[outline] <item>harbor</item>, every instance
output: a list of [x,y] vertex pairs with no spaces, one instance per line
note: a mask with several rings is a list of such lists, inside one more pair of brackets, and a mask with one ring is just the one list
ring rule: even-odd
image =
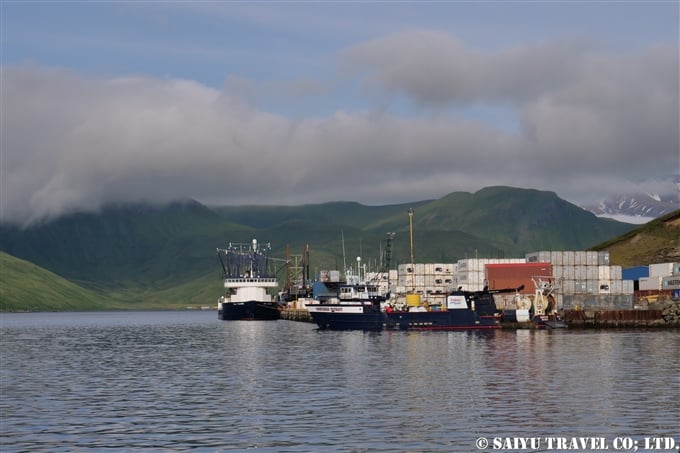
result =
[[[496,329],[531,329],[556,328],[550,321],[558,320],[561,328],[680,328],[680,266],[676,263],[653,264],[642,270],[637,267],[635,276],[618,265],[610,265],[609,252],[575,251],[544,251],[528,253],[522,258],[498,259],[477,258],[460,260],[454,263],[412,263],[396,265],[396,269],[371,272],[365,269],[359,258],[356,264],[358,271],[351,271],[349,276],[361,276],[361,284],[368,285],[380,294],[390,295],[372,309],[383,328],[374,327],[370,330],[390,329],[389,312],[395,308],[414,317],[416,312],[433,312],[455,308],[450,298],[458,291],[492,293],[494,307],[491,311],[497,316]],[[329,303],[335,307],[331,316],[337,317],[353,303],[356,309],[369,302],[331,297],[327,287],[323,285],[322,298],[313,296],[290,301],[282,307],[281,318],[286,320],[311,323],[315,322],[314,315],[309,313],[308,307],[315,311]],[[322,283],[343,286],[346,282],[339,271],[321,271],[318,276]],[[475,306],[468,301],[468,310],[475,310]],[[474,328],[479,325],[471,322],[468,328]],[[501,288],[517,288],[510,291]],[[431,330],[442,330],[432,326]]]

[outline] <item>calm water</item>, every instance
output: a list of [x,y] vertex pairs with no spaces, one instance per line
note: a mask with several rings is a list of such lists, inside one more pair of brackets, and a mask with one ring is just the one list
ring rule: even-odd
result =
[[481,334],[469,332],[392,332],[374,333],[317,331],[312,324],[284,321],[262,322],[218,322],[216,312],[186,311],[0,315],[0,451],[220,451],[253,449],[261,451],[416,451],[473,452],[478,437],[596,436],[611,440],[618,437],[671,436],[680,441],[680,331],[504,331]]

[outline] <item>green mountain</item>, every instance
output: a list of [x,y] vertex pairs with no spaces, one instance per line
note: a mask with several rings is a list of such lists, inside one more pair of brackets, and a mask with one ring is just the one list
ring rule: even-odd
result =
[[146,204],[109,206],[96,213],[80,213],[62,217],[52,222],[23,229],[0,226],[0,249],[57,273],[80,284],[114,288],[131,286],[136,289],[141,285],[153,289],[169,287],[198,277],[207,269],[215,266],[216,260],[212,251],[227,238],[236,235],[251,237],[250,228],[229,223],[204,206],[194,201],[183,201],[160,206]]
[[[373,268],[377,268],[387,232],[395,232],[392,267],[410,261],[409,208],[414,209],[413,222],[414,259],[418,262],[453,262],[465,257],[519,257],[530,251],[547,250],[582,250],[630,231],[635,226],[597,217],[561,199],[551,192],[491,186],[476,193],[455,192],[437,200],[385,206],[369,206],[348,202],[293,206],[207,207],[191,200],[162,205],[140,204],[107,206],[99,212],[68,215],[51,222],[24,228],[0,224],[0,250],[33,263],[115,303],[136,307],[182,307],[188,305],[212,305],[221,292],[215,249],[229,242],[249,242],[253,238],[272,244],[272,256],[282,258],[289,254],[300,254],[306,243],[311,245],[311,270],[342,268],[345,258],[349,266],[359,256]],[[8,276],[2,283],[12,286],[15,282]]]
[[57,275],[28,262],[0,251],[0,311],[73,311],[110,308],[103,296],[93,291],[85,289]]
[[680,209],[666,215],[653,220],[620,236],[592,247],[592,250],[600,251],[604,250],[609,251],[611,261],[625,267],[629,267],[659,263],[680,262]]

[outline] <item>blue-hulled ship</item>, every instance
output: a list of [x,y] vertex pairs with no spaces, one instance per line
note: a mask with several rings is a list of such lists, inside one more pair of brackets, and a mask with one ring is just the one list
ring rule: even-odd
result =
[[[337,297],[322,299],[316,304],[306,306],[314,322],[323,330],[355,330],[380,331],[385,329],[406,330],[453,330],[476,329],[501,329],[502,314],[497,308],[493,294],[503,292],[516,292],[518,288],[512,288],[490,291],[486,287],[481,291],[464,291],[460,289],[448,293],[444,304],[432,305],[420,302],[420,294],[415,293],[405,294],[405,303],[397,301],[391,297],[389,290],[384,294],[369,291],[369,285],[360,281],[353,282],[348,279],[344,285],[338,285],[336,291]],[[411,263],[413,263],[413,209],[408,209],[411,250]],[[388,270],[391,256],[391,241],[394,237],[394,233],[388,233],[385,264]]]
[[[384,322],[384,312],[381,311],[381,307],[389,297],[389,293],[383,293],[379,284],[372,282],[364,282],[349,269],[344,280],[322,277],[320,282],[316,283],[314,289],[314,303],[307,304],[306,308],[314,321],[320,329],[341,330],[381,330]],[[339,271],[330,271],[330,275]]]
[[226,293],[218,299],[218,320],[276,320],[280,318],[281,304],[267,291],[279,286],[276,274],[268,272],[269,264],[269,254],[271,247],[269,243],[261,244],[254,238],[251,243],[230,243],[226,249],[217,248],[217,252],[223,272],[223,282]]
[[362,301],[356,300],[344,302],[307,305],[310,315],[319,328],[323,330],[361,330],[370,331],[393,330],[439,330],[500,329],[502,316],[495,304],[494,293],[515,292],[517,287],[499,290],[465,291],[460,290],[454,291],[447,295],[446,306],[403,305],[395,307],[389,299],[378,298]]

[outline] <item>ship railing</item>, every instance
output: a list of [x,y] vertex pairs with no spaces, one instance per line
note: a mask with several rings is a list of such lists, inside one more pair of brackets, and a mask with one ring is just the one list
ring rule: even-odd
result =
[[273,277],[226,277],[224,281],[231,283],[278,283],[277,278]]

